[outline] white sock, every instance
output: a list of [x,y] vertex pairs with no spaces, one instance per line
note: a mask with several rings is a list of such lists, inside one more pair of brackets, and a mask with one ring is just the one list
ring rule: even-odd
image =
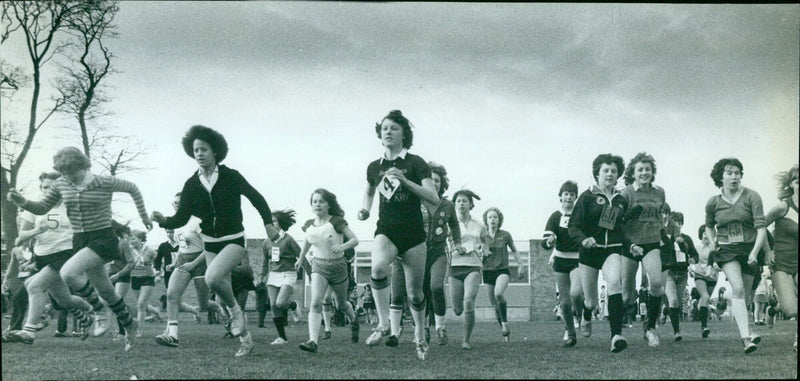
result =
[[395,309],[389,308],[389,320],[391,332],[391,335],[398,336],[400,335],[400,331],[402,315],[402,309]]
[[424,340],[424,326],[425,316],[425,309],[420,310],[418,311],[411,307],[411,312],[415,325],[415,338],[419,341]]
[[748,314],[744,298],[738,299],[733,298],[731,304],[731,310],[737,325],[739,329],[740,334],[742,338],[747,338],[750,334],[748,323]]
[[440,316],[438,315],[434,315],[435,321],[435,327],[437,330],[441,328],[441,329],[445,329],[446,316],[444,315]]
[[384,330],[389,326],[389,309],[390,287],[388,287],[379,290],[375,289],[372,290],[379,322],[378,327]]
[[172,337],[177,339],[178,337],[178,321],[176,320],[174,321],[168,321],[167,330],[168,335]]
[[308,325],[309,327],[309,336],[310,340],[316,343],[318,342],[320,332],[320,328],[322,320],[322,314],[318,312],[309,311],[308,317],[309,321]]

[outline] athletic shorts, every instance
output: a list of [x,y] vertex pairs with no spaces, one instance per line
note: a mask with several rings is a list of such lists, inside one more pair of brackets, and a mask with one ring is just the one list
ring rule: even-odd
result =
[[560,273],[564,273],[568,274],[579,267],[579,259],[575,258],[574,259],[555,256],[552,268],[553,267],[554,272]]
[[41,271],[44,267],[49,266],[54,270],[58,272],[66,261],[73,256],[74,251],[71,249],[66,250],[43,256],[34,255],[34,259],[36,266],[37,271]]
[[483,283],[491,285],[495,285],[497,279],[501,274],[510,275],[509,269],[507,267],[506,269],[490,270],[483,270],[482,273],[483,279]]
[[267,286],[273,286],[279,288],[283,286],[289,286],[294,287],[296,283],[297,279],[297,272],[293,270],[291,271],[280,272],[270,271],[268,274],[268,279]]
[[610,255],[615,254],[624,255],[625,250],[621,245],[616,247],[605,248],[597,247],[588,249],[582,248],[579,255],[579,264],[583,264],[598,270],[602,269],[603,265]]
[[[199,256],[205,255],[204,252],[198,252],[196,253],[179,253],[178,257],[174,265],[173,271],[182,271],[178,270],[179,266],[194,261]],[[189,273],[192,278],[204,277],[207,267],[205,260],[203,260]]]
[[709,291],[709,295],[716,287],[717,282],[716,280],[712,281],[701,277],[696,277],[694,278],[695,282],[699,280],[704,281],[706,285],[706,289],[712,291]]
[[205,247],[205,251],[212,253],[217,254],[223,250],[227,245],[232,244],[240,245],[243,249],[245,246],[245,238],[243,237],[233,239],[219,242],[204,242]]
[[232,269],[231,274],[231,283],[233,292],[237,294],[242,291],[251,291],[256,289],[254,282],[254,277],[252,268],[248,266],[237,266]]
[[347,281],[348,281],[349,277],[347,262],[344,257],[330,259],[324,258],[314,257],[311,264],[312,269],[312,273],[316,273],[319,274],[328,281],[329,285],[335,286]]
[[733,261],[739,262],[742,274],[754,276],[756,275],[756,268],[747,264],[748,257],[754,246],[754,243],[742,243],[736,244],[720,245],[718,250],[715,254],[715,260],[721,268],[723,264]]
[[155,277],[153,276],[137,277],[133,276],[130,277],[131,289],[134,290],[140,290],[142,286],[155,286]]
[[[635,244],[642,248],[643,254],[642,256],[634,256],[633,253],[628,250],[624,253],[622,255],[632,260],[639,262],[650,252],[657,249],[660,249],[661,246],[660,243],[651,243],[647,244]],[[661,252],[663,258],[663,249]]]
[[107,263],[120,258],[119,243],[118,237],[114,233],[111,227],[99,230],[86,232],[73,232],[73,249],[75,253],[87,247],[96,253],[103,261]]
[[470,273],[475,272],[480,272],[481,268],[477,266],[450,266],[450,277],[457,279],[463,282]]
[[426,236],[422,226],[396,226],[391,229],[378,225],[376,230],[374,236],[381,234],[386,236],[395,246],[398,250],[398,257],[402,257],[405,252],[418,245],[426,242]]
[[780,271],[788,274],[794,277],[798,272],[798,250],[792,251],[775,250],[775,261],[772,267],[771,271]]
[[753,301],[755,302],[762,303],[768,303],[769,301],[768,295],[759,293],[760,294],[755,294],[754,297]]

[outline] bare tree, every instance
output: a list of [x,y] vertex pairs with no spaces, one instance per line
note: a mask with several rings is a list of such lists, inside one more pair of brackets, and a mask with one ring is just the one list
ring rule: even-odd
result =
[[92,157],[91,140],[92,133],[87,123],[110,113],[102,106],[111,99],[105,94],[104,78],[115,72],[112,66],[113,54],[105,43],[109,40],[118,37],[113,21],[119,9],[116,1],[107,1],[89,0],[81,3],[67,20],[67,32],[74,36],[76,43],[70,48],[74,49],[77,57],[77,65],[61,65],[61,70],[64,75],[57,81],[56,87],[65,103],[63,111],[76,117],[79,126],[84,152],[87,156]]
[[134,136],[126,135],[117,135],[108,130],[100,128],[95,130],[95,134],[91,141],[90,149],[94,152],[93,161],[101,166],[108,175],[115,176],[122,173],[131,172],[138,172],[148,168],[139,165],[140,160],[153,148],[144,144],[141,140]]
[[0,97],[10,100],[16,92],[18,90],[26,86],[30,80],[30,76],[26,75],[23,70],[22,67],[13,65],[4,60],[0,60]]
[[20,146],[17,155],[2,163],[3,186],[0,190],[0,200],[2,200],[2,224],[7,240],[14,240],[17,235],[16,217],[18,209],[6,201],[8,189],[16,187],[19,172],[31,147],[35,136],[42,126],[63,104],[59,99],[46,111],[43,118],[39,120],[38,114],[41,85],[42,69],[52,57],[66,46],[66,42],[60,42],[55,36],[65,28],[65,21],[69,18],[77,3],[65,2],[35,1],[22,1],[4,0],[2,4],[2,17],[3,27],[0,33],[0,42],[5,42],[11,33],[21,31],[24,36],[31,64],[33,89],[30,105],[30,111],[26,134],[13,142],[9,141]]

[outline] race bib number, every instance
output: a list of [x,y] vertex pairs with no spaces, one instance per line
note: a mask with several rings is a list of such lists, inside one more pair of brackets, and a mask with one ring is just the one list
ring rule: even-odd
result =
[[377,187],[380,194],[388,200],[390,200],[395,193],[400,187],[400,180],[395,178],[391,179],[388,177],[384,176]]
[[280,257],[280,248],[278,247],[272,247],[270,250],[270,261],[273,262],[278,262]]
[[568,224],[570,219],[570,216],[562,215],[559,222],[559,227],[566,229],[568,228]]
[[188,245],[183,233],[176,233],[176,235],[175,237],[178,244],[181,249],[188,249]]
[[617,219],[620,214],[620,208],[616,208],[609,204],[604,208],[599,221],[598,226],[609,230],[613,230]]
[[727,225],[728,231],[728,243],[740,243],[744,242],[743,229],[741,223],[731,223]]

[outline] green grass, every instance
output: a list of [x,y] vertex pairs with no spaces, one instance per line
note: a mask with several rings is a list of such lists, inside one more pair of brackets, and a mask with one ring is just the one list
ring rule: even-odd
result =
[[618,379],[695,378],[712,379],[797,378],[797,356],[791,347],[797,325],[795,321],[778,321],[773,329],[757,328],[763,339],[757,351],[749,355],[744,354],[734,323],[728,320],[711,322],[711,337],[703,341],[699,336],[699,323],[683,323],[684,341],[677,343],[672,341],[671,328],[659,328],[662,344],[659,348],[649,348],[643,339],[639,323],[624,331],[629,341],[629,348],[618,354],[611,353],[607,321],[594,321],[594,335],[588,339],[579,336],[578,346],[568,349],[561,346],[563,327],[560,322],[536,322],[512,323],[512,342],[502,343],[498,325],[491,323],[478,323],[472,341],[473,349],[468,352],[459,348],[464,325],[450,320],[448,327],[450,342],[447,346],[431,345],[428,361],[416,359],[408,323],[399,348],[389,348],[382,344],[374,349],[363,344],[370,327],[363,323],[360,344],[349,343],[349,328],[334,328],[332,339],[321,341],[318,354],[303,353],[296,346],[307,338],[307,325],[302,322],[287,327],[290,344],[276,347],[267,344],[277,336],[269,321],[267,328],[256,328],[253,320],[255,313],[249,313],[256,346],[250,356],[238,359],[233,356],[239,344],[237,339],[223,339],[221,326],[181,321],[180,348],[168,348],[157,345],[153,338],[165,328],[161,323],[146,323],[143,329],[144,336],[132,352],[124,354],[122,341],[112,341],[110,333],[103,337],[82,341],[71,338],[54,338],[52,326],[39,333],[34,345],[2,344],[2,380],[75,379],[129,379],[133,374],[139,379],[161,379],[366,378],[439,378],[458,379],[473,378]]

